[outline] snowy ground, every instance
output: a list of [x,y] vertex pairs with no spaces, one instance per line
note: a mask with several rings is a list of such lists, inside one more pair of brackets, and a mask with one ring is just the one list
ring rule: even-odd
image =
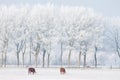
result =
[[62,76],[59,72],[59,68],[36,68],[37,73],[34,75],[28,75],[28,71],[27,68],[0,68],[0,80],[120,80],[120,69],[82,69],[68,68],[66,69],[67,73],[63,75]]

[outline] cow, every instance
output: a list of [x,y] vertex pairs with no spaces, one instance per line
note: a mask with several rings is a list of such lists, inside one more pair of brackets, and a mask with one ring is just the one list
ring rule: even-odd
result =
[[60,70],[60,74],[65,74],[66,72],[65,68],[61,67]]
[[35,68],[30,67],[29,69],[28,67],[28,74],[34,73],[32,74],[36,73]]

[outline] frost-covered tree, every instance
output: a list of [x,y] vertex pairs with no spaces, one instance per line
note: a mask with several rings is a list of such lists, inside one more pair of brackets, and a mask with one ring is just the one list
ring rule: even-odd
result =
[[110,17],[112,18],[107,18],[106,21],[106,25],[107,27],[105,28],[108,28],[108,26],[112,28],[109,28],[106,32],[107,41],[110,42],[107,44],[109,44],[111,49],[109,50],[112,50],[118,57],[119,61],[118,64],[120,61],[120,43],[119,45],[120,39],[120,32],[119,31],[120,27],[120,23],[119,25],[120,21],[120,17]]
[[[67,64],[69,67],[72,63],[72,58],[71,54],[73,54],[72,51],[74,51],[79,52],[78,63],[79,67],[82,63],[81,56],[85,57],[84,58],[84,64],[83,62],[84,68],[86,65],[87,57],[86,57],[90,48],[92,48],[91,45],[94,44],[95,48],[95,64],[97,64],[97,61],[96,52],[98,48],[98,43],[102,43],[98,41],[103,39],[100,37],[102,33],[102,24],[101,17],[93,10],[88,8],[82,7],[77,7],[63,6],[59,7],[49,4],[45,5],[36,5],[28,6],[30,5],[22,6],[8,6],[10,7],[2,6],[0,8],[1,11],[0,14],[1,21],[0,19],[0,24],[1,32],[0,30],[1,40],[2,38],[1,43],[2,45],[4,43],[6,47],[6,52],[8,47],[8,49],[12,50],[10,51],[16,53],[17,65],[23,64],[23,66],[24,66],[26,59],[27,61],[29,57],[29,62],[28,60],[29,65],[35,64],[36,68],[39,64],[40,63],[44,68],[47,62],[47,64],[48,68],[51,62],[52,63],[53,57],[55,57],[51,55],[55,55],[59,56],[60,54],[60,61],[54,61],[53,63],[56,62],[62,66],[64,62],[63,59],[63,54],[69,54],[66,56],[64,56],[67,60]],[[59,53],[54,53],[58,51],[53,49],[53,48],[57,47],[60,46],[60,49],[58,49]],[[4,46],[1,45],[2,49],[4,50]],[[74,53],[75,56],[78,53]],[[6,46],[8,45],[8,42],[10,46]],[[68,51],[68,53],[64,52]],[[54,59],[57,60],[59,59]]]
[[[12,30],[12,40],[16,47],[16,51],[17,63],[18,67],[20,64],[20,60],[19,59],[21,51],[23,55],[23,66],[24,64],[24,56],[25,52],[26,48],[25,50],[26,46],[25,48],[26,43],[26,39],[25,39],[27,35],[26,34],[27,27],[26,23],[26,19],[27,15],[26,17],[27,11],[27,9],[22,7],[19,8],[15,7],[15,9],[12,9],[16,11],[10,13],[14,14],[12,16],[13,20],[13,24],[11,28],[12,28],[13,32]],[[24,47],[24,52],[23,50]],[[18,13],[20,14],[17,14]]]
[[102,20],[98,20],[98,23],[96,24],[94,29],[96,30],[94,31],[93,32],[93,39],[92,43],[94,48],[94,63],[95,67],[97,67],[97,63],[98,65],[97,61],[98,63],[97,58],[97,53],[99,49],[103,48],[103,44],[104,36],[103,37],[104,33],[104,24]]
[[[82,53],[84,57],[84,68],[86,65],[86,54],[88,50],[90,45],[91,45],[90,43],[94,42],[93,36],[94,37],[96,37],[98,34],[98,28],[101,28],[101,30],[103,29],[101,25],[102,25],[102,17],[101,17],[95,13],[92,9],[87,9],[83,7],[78,8],[78,7],[74,9],[73,9],[75,13],[72,13],[76,15],[73,15],[71,23],[73,27],[71,30],[73,32],[69,32],[73,35],[74,39],[75,37],[74,41],[77,42],[79,47],[80,47],[79,50],[79,54],[78,63],[80,67],[80,63],[81,55]],[[100,31],[99,34],[101,34]],[[92,35],[97,35],[95,36]]]
[[[1,10],[0,15],[1,20],[0,21],[0,44],[1,50],[1,54],[2,60],[1,58],[2,62],[1,60],[3,66],[6,67],[7,59],[7,54],[9,42],[11,31],[10,27],[12,26],[11,17],[12,13],[11,15],[10,12],[12,9],[10,8],[9,10],[8,7],[4,6],[1,6],[0,9]],[[6,14],[7,13],[9,14]]]
[[[8,43],[9,39],[9,34],[7,29],[5,29],[5,31],[2,29],[0,30],[2,30],[0,34],[1,34],[0,40],[1,46],[1,50],[2,56],[1,54],[2,60],[3,61],[1,61],[3,66],[6,67],[7,59],[7,55],[8,45],[9,41]],[[2,32],[3,30],[4,32]]]

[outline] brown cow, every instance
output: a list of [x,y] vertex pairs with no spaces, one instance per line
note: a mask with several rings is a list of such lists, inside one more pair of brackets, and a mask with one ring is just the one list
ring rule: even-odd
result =
[[61,67],[60,69],[60,73],[63,74],[67,73],[66,72],[65,68]]
[[32,74],[36,73],[35,68],[30,67],[29,69],[28,67],[28,74],[34,73]]

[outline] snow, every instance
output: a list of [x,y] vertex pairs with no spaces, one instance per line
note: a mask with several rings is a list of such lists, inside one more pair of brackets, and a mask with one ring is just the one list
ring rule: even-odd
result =
[[66,71],[67,73],[63,75],[60,74],[59,69],[60,68],[36,68],[36,72],[38,72],[34,75],[30,74],[28,76],[28,72],[27,68],[0,68],[0,80],[120,80],[120,69],[87,69],[71,68],[66,68]]

